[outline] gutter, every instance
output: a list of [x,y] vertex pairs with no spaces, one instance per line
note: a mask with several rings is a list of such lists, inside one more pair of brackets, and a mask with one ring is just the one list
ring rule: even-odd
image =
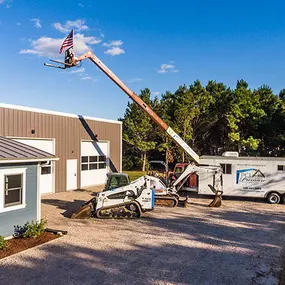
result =
[[32,159],[14,159],[0,160],[0,164],[18,163],[31,162],[38,162],[53,161],[57,161],[60,159],[58,158],[42,158],[36,159],[30,158]]

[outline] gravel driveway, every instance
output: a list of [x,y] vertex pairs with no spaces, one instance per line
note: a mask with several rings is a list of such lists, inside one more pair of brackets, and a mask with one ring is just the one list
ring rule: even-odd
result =
[[271,205],[260,201],[244,201],[224,200],[222,208],[208,208],[209,199],[203,199],[193,198],[191,205],[187,208],[175,208],[170,209],[158,207],[153,211],[144,215],[140,220],[71,220],[67,217],[91,196],[90,192],[74,191],[44,196],[42,206],[43,216],[48,219],[48,227],[68,230],[68,235],[46,244],[0,261],[0,284],[146,284],[197,284],[202,285],[243,284],[278,284],[278,277],[281,267],[282,246],[285,240],[285,224],[284,217],[285,205]]

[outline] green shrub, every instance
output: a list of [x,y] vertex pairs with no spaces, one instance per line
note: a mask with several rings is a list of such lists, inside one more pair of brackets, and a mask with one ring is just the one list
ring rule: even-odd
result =
[[5,250],[3,249],[7,248],[7,242],[2,235],[1,237],[0,235],[0,250]]
[[23,236],[26,237],[32,237],[34,238],[39,237],[42,232],[44,232],[45,228],[46,221],[42,219],[41,218],[40,222],[36,222],[32,221],[31,223],[27,222],[24,227],[26,228],[25,232]]

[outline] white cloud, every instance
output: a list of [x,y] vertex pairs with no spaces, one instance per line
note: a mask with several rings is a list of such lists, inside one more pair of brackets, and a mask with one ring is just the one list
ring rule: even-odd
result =
[[42,55],[41,52],[41,51],[34,50],[30,49],[26,49],[22,50],[18,53],[23,54],[29,54]]
[[2,4],[6,4],[5,8],[10,8],[12,3],[13,3],[13,0],[0,0],[0,6]]
[[88,30],[89,28],[86,24],[85,26],[85,21],[81,19],[78,19],[74,21],[67,20],[65,24],[62,24],[58,22],[54,23],[53,26],[54,28],[63,33],[65,33],[69,32],[73,29],[78,32],[85,30]]
[[82,80],[90,80],[94,79],[90,76],[85,76],[80,78]]
[[103,46],[110,47],[120,46],[124,43],[120,40],[114,40],[108,43],[103,43]]
[[136,77],[137,78],[133,78],[127,81],[129,83],[137,82],[142,81],[142,78]]
[[76,34],[74,38],[75,38],[75,44],[77,40],[79,43],[83,43],[83,42],[87,44],[94,45],[100,43],[102,40],[96,37],[92,36],[87,37],[82,34]]
[[122,54],[126,53],[125,52],[120,46],[122,46],[123,42],[120,40],[114,40],[108,43],[103,43],[103,46],[108,47],[110,48],[105,51],[104,52],[104,53],[109,55],[114,56]]
[[126,53],[125,52],[122,48],[118,47],[113,47],[111,48],[104,52],[104,53],[109,55],[114,56],[122,54]]
[[[58,39],[60,38],[52,38],[44,36],[43,36],[39,38],[39,39],[31,41],[31,48],[27,49],[23,49],[18,53],[23,54],[32,54],[40,56],[44,56],[55,57],[59,56],[59,51],[61,46],[64,39],[64,38]],[[76,54],[81,54],[91,49],[91,45],[99,44],[102,41],[94,36],[86,37],[82,34],[76,34],[74,37],[74,49]]]
[[151,91],[152,95],[157,96],[161,94],[161,92],[152,92]]
[[34,26],[36,28],[41,28],[41,26],[42,28],[41,23],[39,18],[34,18],[30,20],[35,23]]
[[69,29],[65,28],[59,23],[57,22],[58,23],[54,23],[53,26],[54,28],[61,32],[66,33],[70,31]]
[[174,73],[178,72],[178,71],[173,64],[162,64],[160,68],[157,72],[159,73],[163,73],[174,72]]
[[79,68],[71,71],[71,73],[81,73],[85,72],[85,68],[83,67],[81,68]]

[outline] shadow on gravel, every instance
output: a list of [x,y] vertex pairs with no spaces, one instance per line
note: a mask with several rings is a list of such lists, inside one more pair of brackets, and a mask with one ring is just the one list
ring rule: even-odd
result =
[[56,199],[43,199],[40,201],[44,204],[55,206],[60,209],[64,210],[64,212],[60,214],[67,218],[70,218],[72,214],[78,210],[86,201],[80,200],[68,201]]
[[[132,250],[116,249],[96,250],[81,246],[68,245],[62,246],[53,243],[41,248],[44,258],[29,256],[22,259],[21,265],[16,265],[12,264],[0,267],[0,284],[96,284],[100,285],[121,284],[139,285],[164,284],[187,284],[196,285],[207,284],[211,285],[220,284],[250,284],[248,283],[235,283],[237,277],[226,272],[231,268],[241,266],[242,253],[236,254],[226,251],[187,247],[182,245],[160,246],[155,245],[151,246],[133,245],[136,248]],[[253,277],[251,272],[246,271],[241,273],[243,274],[243,280],[249,280]],[[227,259],[227,265],[221,269],[221,265],[219,261],[223,259]],[[201,260],[205,262],[203,266]]]
[[[45,258],[31,257],[24,257],[22,265],[10,265],[0,269],[0,283],[16,284],[20,279],[21,283],[36,284],[144,284],[189,284],[193,285],[238,284],[278,284],[279,269],[281,264],[280,259],[284,242],[284,210],[279,206],[276,211],[261,210],[246,208],[233,210],[228,208],[210,208],[206,209],[204,204],[197,202],[191,203],[188,209],[156,208],[157,214],[149,213],[139,220],[135,221],[117,221],[107,220],[99,224],[94,225],[94,232],[98,226],[106,226],[106,242],[97,249],[66,244],[62,246],[54,243],[40,248],[44,253]],[[42,199],[42,203],[55,206],[65,211],[62,215],[69,218],[86,201],[76,200],[72,202],[55,199]],[[115,239],[122,245],[116,247],[108,237],[108,227],[118,227],[118,235]],[[133,250],[124,250],[125,236],[129,237],[126,246],[131,246]],[[194,211],[203,211],[203,215],[196,216]],[[96,236],[88,242],[96,244]],[[160,237],[164,237],[166,242],[161,242]],[[191,205],[195,205],[195,210],[191,209]],[[28,265],[24,266],[26,260]]]
[[[45,245],[40,249],[41,257],[37,256],[26,255],[21,259],[21,263],[5,265],[0,267],[0,284],[30,284],[140,284],[144,285],[161,284],[219,285],[228,284],[277,284],[278,270],[278,260],[281,252],[282,240],[278,238],[280,227],[275,225],[283,222],[284,218],[283,213],[271,213],[237,212],[226,210],[220,213],[210,209],[207,214],[200,218],[185,216],[182,211],[178,212],[173,211],[168,217],[150,217],[135,221],[123,221],[114,223],[112,220],[104,221],[101,226],[118,227],[118,234],[114,243],[109,239],[108,230],[99,233],[101,237],[100,245],[96,245],[96,234],[94,240],[90,240],[90,247],[70,244],[67,236],[65,245],[59,245],[55,243]],[[62,201],[48,199],[44,202],[63,208],[71,206]],[[102,235],[106,237],[106,243],[102,242]],[[101,225],[96,224],[94,230]],[[160,236],[164,236],[163,243]]]
[[[224,196],[223,194],[222,199],[225,201],[244,201],[257,203],[261,203],[263,204],[268,202],[264,199],[266,198],[260,198],[244,197],[228,196]],[[209,199],[214,199],[214,195],[204,195],[190,192],[186,194],[191,198],[196,198],[208,200]]]
[[[262,213],[246,212],[240,212],[228,211],[216,213],[214,209],[204,218],[188,217],[182,214],[177,214],[171,219],[158,218],[150,219],[145,221],[158,228],[167,230],[173,232],[177,232],[189,235],[191,238],[203,243],[219,246],[237,246],[241,248],[253,250],[262,251],[266,249],[266,247],[270,248],[271,252],[280,250],[280,245],[276,236],[280,235],[280,227],[275,225],[278,224],[283,225],[283,230],[285,229],[284,218],[284,213],[277,214],[271,213],[266,214]],[[198,232],[197,238],[192,236],[193,233],[197,234]]]

